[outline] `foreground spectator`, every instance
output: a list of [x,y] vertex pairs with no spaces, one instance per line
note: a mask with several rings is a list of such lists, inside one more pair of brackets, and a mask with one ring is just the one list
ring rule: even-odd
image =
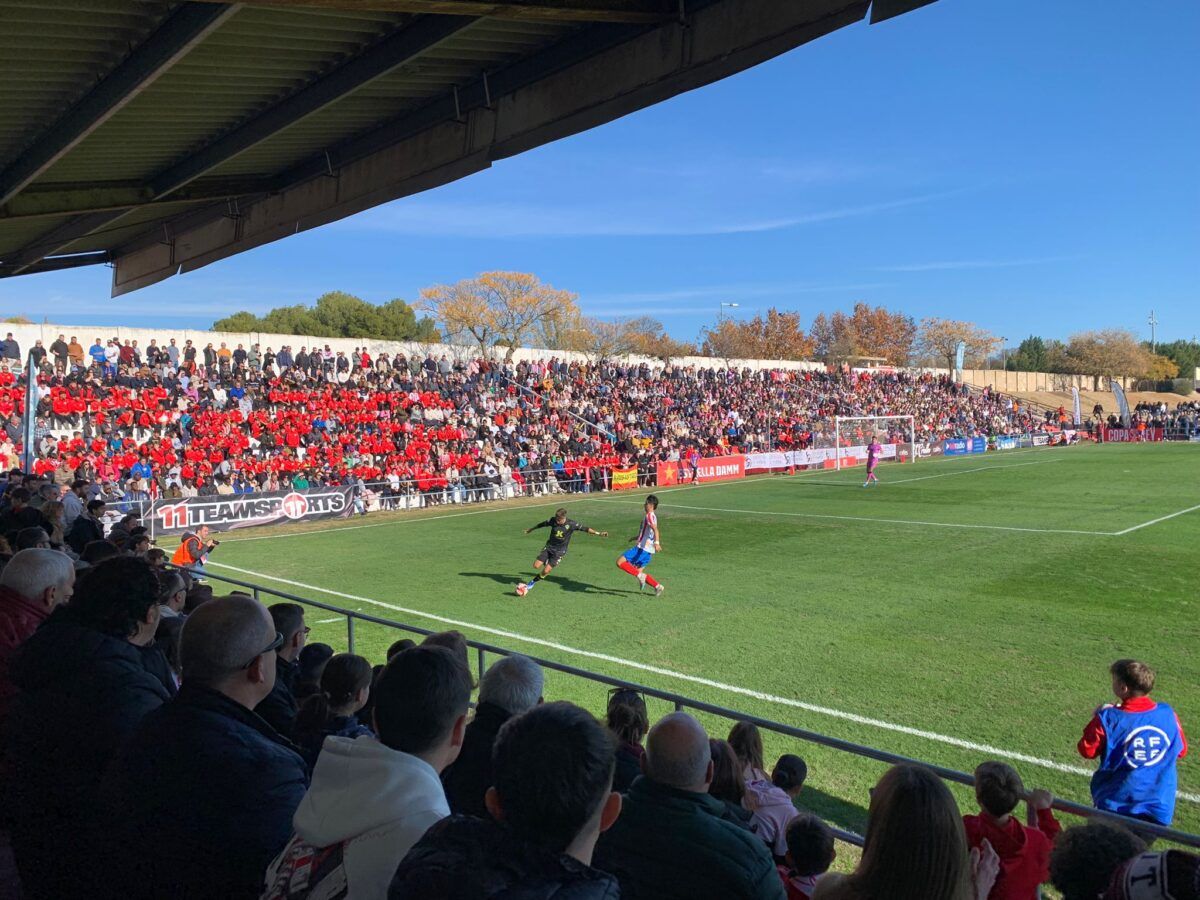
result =
[[467,729],[461,753],[453,764],[444,772],[442,779],[450,809],[454,813],[487,817],[485,795],[493,783],[492,751],[497,735],[507,721],[542,702],[544,676],[540,666],[523,656],[513,655],[500,658],[487,670],[480,684],[479,701],[474,717]]
[[642,743],[649,729],[648,713],[644,699],[637,691],[627,688],[614,688],[610,693],[605,722],[617,741],[614,790],[625,793],[641,773],[641,763],[644,752]]
[[743,779],[747,782],[769,780],[764,768],[764,754],[762,738],[757,726],[748,722],[738,722],[732,728],[727,741],[735,753],[741,765]]
[[742,776],[741,764],[728,742],[718,739],[710,739],[710,754],[714,768],[712,781],[709,787],[709,793],[724,803],[725,809],[724,814],[725,818],[746,829],[751,830],[751,811],[745,808],[744,803],[746,791],[746,784]]
[[[302,705],[308,698],[321,691],[320,681],[325,667],[334,654],[333,648],[328,644],[318,642],[306,644],[297,658],[298,666],[293,687],[293,695],[297,703]],[[370,723],[368,719],[363,718],[363,721]]]
[[617,876],[624,900],[719,897],[736,900],[781,900],[785,893],[769,851],[754,834],[725,819],[724,803],[707,793],[714,771],[708,737],[701,725],[687,713],[674,713],[660,720],[649,732],[643,764],[644,776],[635,781],[625,797],[624,811],[615,826],[601,839],[596,852],[596,866]]
[[298,657],[305,644],[310,629],[304,622],[304,607],[294,603],[276,603],[268,608],[276,630],[284,639],[277,651],[275,682],[270,692],[255,709],[256,713],[282,735],[288,737],[292,735],[298,708],[293,692],[294,681],[298,670]]
[[960,813],[948,788],[936,775],[921,766],[899,765],[886,772],[872,792],[862,857],[855,871],[849,875],[828,874],[820,880],[812,900],[983,900],[989,895],[999,869],[999,859],[986,842],[982,851],[968,852]]
[[77,555],[82,556],[88,544],[104,540],[104,526],[101,520],[107,506],[103,500],[95,499],[87,503],[85,513],[75,519],[65,537],[66,543]]
[[[347,897],[364,900],[385,897],[398,864],[428,828],[450,814],[438,775],[456,758],[463,743],[472,685],[469,673],[446,648],[424,647],[402,652],[389,663],[377,687],[375,715],[379,738],[329,737],[314,769],[312,784],[294,816],[295,835],[268,869],[266,899],[332,896],[328,891],[344,883]],[[334,658],[326,672],[340,659]]]
[[356,715],[366,703],[370,692],[373,672],[370,663],[363,657],[347,653],[333,656],[323,669],[319,691],[306,699],[297,716],[295,726],[295,742],[310,768],[315,765],[326,738],[333,735],[352,739],[373,734],[371,728],[360,722]]
[[1046,790],[1035,790],[1028,795],[1028,828],[1010,815],[1026,792],[1019,775],[1012,767],[1000,762],[985,762],[975,769],[975,794],[981,809],[980,814],[964,816],[968,845],[975,849],[986,839],[1000,857],[1000,871],[989,900],[1038,900],[1039,886],[1049,880],[1049,859],[1054,840],[1062,829],[1050,809],[1052,797]]
[[22,881],[29,897],[85,897],[88,875],[85,857],[101,805],[97,798],[102,774],[146,714],[162,705],[169,695],[159,678],[147,669],[141,647],[151,642],[158,622],[158,582],[148,565],[130,557],[109,560],[84,572],[68,605],[57,607],[14,657],[9,674],[19,692],[13,701],[5,731],[6,752],[4,808]]
[[9,672],[13,657],[17,650],[56,607],[70,600],[75,580],[75,570],[69,558],[60,552],[43,549],[30,549],[17,552],[0,573],[0,736],[2,736],[10,704],[17,691],[11,680]]
[[807,765],[801,757],[790,754],[781,756],[772,772],[771,781],[753,781],[746,785],[745,805],[752,811],[751,828],[766,844],[779,863],[787,854],[786,832],[788,824],[799,814],[795,806],[795,800],[801,792],[807,776]]
[[1092,780],[1092,795],[1095,806],[1099,809],[1163,825],[1170,825],[1173,819],[1177,787],[1176,762],[1187,754],[1186,736],[1172,707],[1149,698],[1155,683],[1155,672],[1150,666],[1137,660],[1121,659],[1111,665],[1112,690],[1119,703],[1098,707],[1078,745],[1079,753],[1087,759],[1100,759],[1100,765]]
[[779,866],[779,872],[784,884],[788,900],[810,900],[820,879],[833,863],[836,855],[833,831],[817,817],[811,814],[802,814],[789,823],[786,834],[787,851],[784,865]]
[[454,815],[432,827],[410,852],[396,871],[388,896],[392,900],[483,900],[500,897],[575,900],[616,900],[621,894],[613,877],[590,866],[598,836],[610,827],[621,811],[621,795],[611,790],[614,762],[612,737],[590,714],[567,702],[540,705],[504,724],[496,743],[494,785],[487,793],[488,819]]
[[1121,865],[1145,851],[1145,844],[1133,834],[1118,826],[1097,822],[1068,828],[1058,838],[1050,858],[1050,881],[1066,900],[1095,900],[1105,893]]
[[292,817],[308,786],[307,766],[294,748],[252,711],[270,691],[275,681],[276,651],[283,641],[266,609],[257,601],[240,594],[207,602],[188,617],[180,639],[183,683],[177,696],[145,719],[113,768],[105,788],[107,851],[102,873],[114,896],[125,898],[259,898],[266,868],[289,838]]
[[1170,850],[1160,853],[1144,853],[1122,864],[1114,875],[1102,900],[1200,900],[1200,855],[1177,850]]

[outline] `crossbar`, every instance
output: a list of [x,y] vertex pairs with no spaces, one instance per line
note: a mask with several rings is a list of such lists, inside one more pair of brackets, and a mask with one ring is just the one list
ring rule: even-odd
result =
[[[929,769],[944,780],[967,786],[974,786],[974,775],[923,761],[782,723],[708,702],[555,661],[523,654],[488,643],[467,638],[466,644],[477,652],[478,678],[482,679],[486,654],[502,656],[524,655],[544,668],[607,686],[626,688],[674,705],[676,710],[688,709],[736,722],[749,722],[761,729],[856,756],[893,765],[916,765]],[[434,630],[407,624],[219,574],[171,565],[196,577],[215,580],[247,589],[257,601],[266,595],[344,616],[350,621],[361,621],[423,636],[435,634]],[[1165,839],[1190,848],[1200,849],[1200,836],[1171,828],[1103,811],[1059,797],[1053,797],[1052,808],[1071,815],[1110,822],[1135,832]],[[837,838],[862,847],[862,836],[835,828]],[[353,645],[353,627],[348,625],[348,635]]]

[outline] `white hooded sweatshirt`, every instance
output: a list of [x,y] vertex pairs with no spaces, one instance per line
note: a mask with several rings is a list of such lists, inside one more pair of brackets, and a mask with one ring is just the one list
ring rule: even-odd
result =
[[[296,836],[313,847],[321,848],[347,841],[343,858],[349,897],[359,900],[385,900],[392,877],[401,860],[433,824],[450,814],[438,773],[428,763],[414,756],[388,748],[372,737],[327,737],[313,772],[310,788],[292,817]],[[287,848],[268,869],[266,881],[270,885],[287,852]]]

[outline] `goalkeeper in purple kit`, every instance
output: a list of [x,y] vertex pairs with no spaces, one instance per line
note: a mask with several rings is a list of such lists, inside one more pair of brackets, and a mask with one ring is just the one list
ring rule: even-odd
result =
[[876,469],[882,454],[883,448],[878,442],[877,438],[873,437],[867,449],[867,477],[863,486],[867,487],[872,483],[878,484],[879,480],[876,474]]

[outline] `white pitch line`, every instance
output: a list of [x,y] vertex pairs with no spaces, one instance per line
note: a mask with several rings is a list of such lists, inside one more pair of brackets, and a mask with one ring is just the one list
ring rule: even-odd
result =
[[[478,515],[507,511],[543,508],[562,505],[566,501],[562,499],[553,502],[515,506],[494,506],[483,509],[430,516],[414,516],[410,518],[391,519],[387,521],[360,525],[335,527],[279,534],[270,534],[241,538],[235,538],[221,543],[235,543],[282,538],[392,526]],[[567,495],[578,498],[569,502],[581,502],[588,499],[596,499],[587,496],[575,495]]]
[[886,484],[899,484],[960,475],[972,473],[1039,465],[1064,461],[1062,456],[1057,458],[1002,465],[982,466],[975,468],[895,480],[889,479]]
[[1114,536],[1122,536],[1141,529],[1196,511],[1200,510],[1200,504],[1190,507],[1125,529],[1120,531],[1114,532]]
[[[615,656],[443,616],[366,597],[324,588],[319,586],[210,561],[206,565],[350,600],[368,604],[450,625],[563,652],[692,683],[770,703],[787,706],[863,725],[916,737],[992,756],[997,756],[1071,774],[1092,776],[1092,770],[919,729],[725,683]],[[1181,792],[1177,796],[1191,802],[1200,803],[1200,795]]]
[[[995,525],[934,522],[929,521],[795,512],[752,510],[732,508],[721,508],[672,504],[668,509],[692,510],[754,515],[789,517],[830,520],[840,520],[890,524],[914,525],[919,526],[1035,533],[1066,534],[1097,536],[1113,536],[1114,532],[1061,529],[1056,529]],[[595,502],[612,503],[636,503],[640,501],[614,498],[593,498]]]

